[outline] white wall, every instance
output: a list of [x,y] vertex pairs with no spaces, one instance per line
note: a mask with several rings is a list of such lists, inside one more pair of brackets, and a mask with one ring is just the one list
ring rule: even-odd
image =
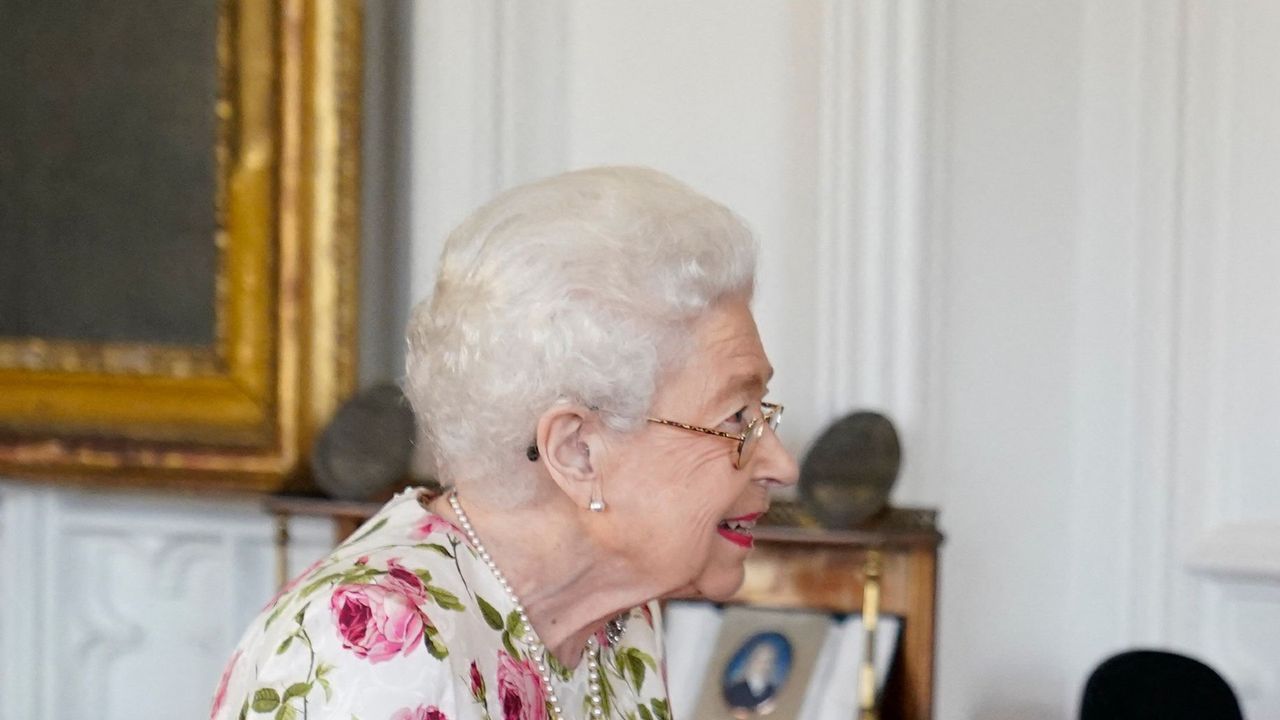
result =
[[[256,501],[205,500],[148,493],[99,492],[0,482],[0,674],[0,717],[4,720],[59,720],[85,717],[126,720],[167,717],[205,718],[220,671],[244,628],[271,596],[275,585],[273,526]],[[297,570],[332,546],[332,531],[327,523],[293,520],[290,565]]]
[[1275,484],[1280,300],[1269,280],[1277,266],[1277,85],[1276,6],[1262,2],[794,0],[790,2],[597,2],[560,0],[536,5],[433,2],[418,13],[415,93],[414,296],[426,293],[442,233],[495,189],[542,174],[597,163],[643,163],[672,172],[742,212],[765,243],[757,314],[789,409],[788,442],[800,451],[826,421],[853,407],[885,407],[899,420],[909,460],[896,500],[939,506],[947,536],[942,573],[938,716],[942,718],[1071,718],[1087,671],[1109,652],[1136,645],[1173,646],[1205,658],[1230,676],[1253,718],[1280,715],[1280,501]]
[[[398,332],[410,301],[428,292],[442,236],[472,208],[505,186],[563,169],[601,163],[643,163],[671,172],[743,213],[764,243],[756,314],[779,375],[775,395],[788,404],[787,442],[798,452],[832,418],[855,407],[884,408],[899,421],[909,462],[895,500],[939,507],[944,531],[937,714],[941,719],[1071,718],[1088,669],[1111,651],[1135,645],[1171,646],[1199,654],[1231,678],[1251,718],[1280,717],[1280,380],[1280,292],[1271,280],[1280,266],[1280,85],[1280,5],[1250,0],[776,0],[759,2],[650,0],[425,0],[378,7],[389,38],[380,46],[382,115],[368,125],[388,145],[370,151],[367,238],[379,279],[366,293],[365,382],[395,375],[400,364]],[[155,496],[116,498],[6,484],[0,487],[0,559],[6,613],[0,614],[0,718],[68,718],[81,708],[49,679],[95,642],[122,644],[124,661],[87,674],[109,708],[134,687],[112,674],[155,665],[138,612],[219,618],[190,630],[206,666],[233,641],[227,619],[266,584],[268,528],[250,504],[215,505]],[[99,553],[120,588],[103,611],[68,606],[82,553]],[[161,575],[189,546],[194,571],[175,584]],[[133,591],[158,584],[168,593],[135,609]],[[14,568],[34,575],[36,604],[13,582]],[[118,639],[91,640],[103,625],[135,628]],[[59,639],[52,629],[65,616],[83,629]],[[303,528],[305,541],[323,545],[325,528]],[[231,577],[231,596],[201,591]],[[245,542],[253,561],[228,571]]]

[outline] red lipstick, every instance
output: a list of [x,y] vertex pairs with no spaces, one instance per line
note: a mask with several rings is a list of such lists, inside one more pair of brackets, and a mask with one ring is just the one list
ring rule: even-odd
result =
[[718,524],[717,531],[722,537],[740,547],[749,548],[753,547],[754,539],[750,531],[753,527],[756,520],[765,513],[757,512],[723,520]]

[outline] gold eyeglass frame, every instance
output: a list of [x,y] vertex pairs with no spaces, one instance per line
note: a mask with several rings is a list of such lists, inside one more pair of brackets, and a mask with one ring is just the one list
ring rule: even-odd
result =
[[751,420],[740,435],[665,419],[646,417],[647,422],[665,425],[681,429],[738,441],[734,462],[735,468],[741,469],[750,458],[743,459],[743,451],[746,446],[748,439],[757,440],[763,435],[765,424],[774,431],[778,427],[784,408],[781,404],[767,403],[760,403],[762,411],[761,415]]

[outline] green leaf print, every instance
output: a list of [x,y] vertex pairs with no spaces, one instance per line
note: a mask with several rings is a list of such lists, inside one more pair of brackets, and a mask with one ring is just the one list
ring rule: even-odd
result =
[[334,667],[322,661],[317,667],[315,673],[316,682],[320,684],[324,692],[326,702],[332,699],[332,688],[328,678],[328,674]]
[[414,546],[417,548],[431,550],[438,553],[447,558],[454,559],[454,554],[452,553],[442,545],[437,543],[421,543]]
[[296,709],[293,706],[287,705],[281,705],[275,717],[276,720],[297,720],[298,714]]
[[437,659],[443,659],[448,656],[448,649],[439,638],[439,630],[433,626],[426,625],[424,635],[424,644],[428,651],[428,653]]
[[327,584],[331,584],[343,577],[341,573],[332,573],[321,577],[304,586],[298,594],[298,598],[306,598],[313,594],[322,587]]
[[387,571],[365,565],[358,565],[344,571],[341,575],[341,580],[343,584],[353,584],[366,583],[376,577],[381,575],[385,575]]
[[504,624],[501,614],[487,601],[483,597],[476,595],[476,600],[485,621],[494,631],[500,631],[504,629]]
[[322,576],[305,585],[297,594],[297,599],[305,599],[312,595],[324,586],[337,583],[348,584],[366,583],[376,577],[387,573],[386,571],[366,566],[357,566],[341,572],[331,573]]
[[513,609],[508,615],[506,621],[506,631],[513,636],[523,636],[524,632],[523,624],[517,612]]
[[426,590],[442,609],[460,611],[466,609],[459,600],[457,596],[441,588],[434,586],[427,586]]
[[519,661],[523,658],[518,650],[517,650],[512,642],[510,633],[505,630],[502,633],[502,643],[507,652],[514,660]]
[[276,650],[276,654],[279,655],[284,653],[287,651],[295,637],[295,635],[289,635],[283,640]]
[[640,704],[637,709],[640,717],[644,720],[654,720],[654,716],[645,705]]
[[[610,675],[604,667],[603,657],[601,661],[602,670],[600,676],[602,707],[605,717],[609,717],[612,713],[613,704],[614,704],[615,693]],[[584,703],[589,703],[589,697],[584,698]],[[586,710],[590,711],[589,706]]]
[[653,657],[639,649],[634,647],[630,649],[632,654],[642,660],[644,664],[648,666],[650,670],[657,672],[658,669],[657,664]]
[[272,612],[268,617],[264,623],[264,630],[270,627],[270,626],[283,612],[289,604],[285,598],[281,598]]
[[547,663],[552,672],[560,678],[563,682],[567,682],[571,680],[573,673],[571,670],[562,665],[553,653],[547,653]]
[[628,652],[623,659],[624,664],[624,676],[626,670],[629,669],[633,680],[633,686],[638,694],[641,689],[645,678],[646,670],[643,660],[634,652]]
[[671,720],[671,717],[667,699],[652,699],[651,704],[656,720]]
[[432,576],[428,571],[424,569],[415,569],[414,573],[419,579],[425,587],[431,580]]
[[266,713],[274,710],[280,705],[280,696],[274,689],[268,688],[263,688],[255,691],[252,701],[251,707],[255,712]]
[[294,697],[302,697],[308,694],[312,688],[312,684],[308,682],[300,682],[290,685],[286,690],[283,699],[285,702]]
[[358,536],[343,543],[340,547],[346,547],[357,543],[365,539],[386,525],[389,518],[384,517],[363,533]]
[[433,636],[426,638],[428,653],[437,659],[442,660],[448,656],[448,648],[440,641],[438,637]]

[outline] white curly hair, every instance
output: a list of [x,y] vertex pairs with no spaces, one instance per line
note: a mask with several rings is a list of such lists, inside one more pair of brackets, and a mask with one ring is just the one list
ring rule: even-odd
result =
[[605,410],[603,416],[613,431],[636,429],[649,408],[660,374],[686,358],[689,325],[711,305],[728,296],[752,296],[757,247],[752,233],[733,212],[666,175],[643,167],[604,167],[566,173],[507,191],[472,214],[446,240],[434,293],[415,308],[408,330],[405,391],[423,428],[442,484],[466,486],[466,492],[508,507],[524,502],[532,492],[526,450],[533,441],[538,417],[557,402],[570,401]]

